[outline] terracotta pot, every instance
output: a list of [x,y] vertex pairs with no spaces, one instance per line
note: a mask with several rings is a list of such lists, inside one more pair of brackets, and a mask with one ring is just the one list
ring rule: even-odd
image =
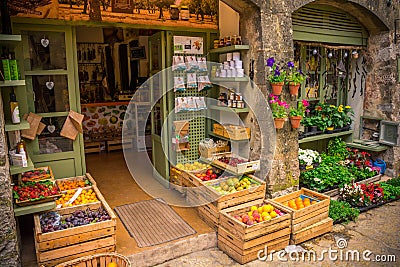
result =
[[280,82],[278,83],[270,83],[272,90],[272,94],[276,95],[280,95],[281,94],[284,83],[285,82]]
[[285,120],[284,118],[274,118],[274,122],[275,126],[276,129],[280,129],[283,128],[283,127]]
[[292,128],[296,129],[300,127],[300,123],[302,119],[302,116],[293,116],[289,118],[291,119],[290,120]]
[[300,89],[300,84],[290,83],[289,82],[289,87],[290,95],[298,95],[299,87]]

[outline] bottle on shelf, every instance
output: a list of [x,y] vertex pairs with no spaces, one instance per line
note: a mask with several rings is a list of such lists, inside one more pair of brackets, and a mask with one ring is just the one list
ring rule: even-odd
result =
[[16,96],[14,92],[14,90],[12,90],[12,91],[10,94],[10,106],[12,122],[14,124],[19,124],[20,122],[19,106],[17,100],[16,101]]
[[24,145],[22,142],[19,142],[18,145],[18,154],[21,155],[22,165],[22,167],[26,167],[28,166],[27,159],[27,154],[25,150]]

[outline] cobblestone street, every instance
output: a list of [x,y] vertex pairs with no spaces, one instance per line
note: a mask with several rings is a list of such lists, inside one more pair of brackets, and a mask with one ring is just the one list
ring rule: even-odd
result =
[[[332,266],[399,266],[400,256],[400,201],[396,201],[360,214],[359,218],[356,223],[351,222],[346,225],[339,224],[334,226],[332,232],[301,244],[304,249],[315,251],[318,261],[308,260],[297,262],[294,261],[282,262],[277,258],[277,253],[274,254],[273,264],[269,259],[265,262],[257,260],[249,263],[243,266],[255,267],[260,266],[292,266]],[[169,267],[176,266],[189,267],[199,266],[204,267],[208,266],[212,267],[227,266],[240,266],[234,260],[217,248],[213,248],[199,252],[189,254],[156,266],[161,267]],[[338,250],[337,256],[338,260],[331,260],[328,253],[324,254],[324,259],[320,261],[321,256],[323,251],[329,249]],[[360,260],[351,260],[352,256],[348,257],[350,260],[346,261],[346,251],[355,250],[359,252]],[[344,249],[338,249],[336,242],[339,238],[346,240]],[[387,257],[387,262],[378,262],[379,255],[382,259]],[[370,261],[363,260],[363,252],[370,260]],[[370,255],[366,251],[371,251]],[[342,254],[342,261],[340,258]]]

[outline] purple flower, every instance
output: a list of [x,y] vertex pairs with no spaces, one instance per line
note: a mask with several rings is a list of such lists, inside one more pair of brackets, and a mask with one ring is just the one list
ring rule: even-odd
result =
[[294,63],[291,61],[290,60],[287,64],[287,65],[289,69],[294,68]]
[[280,72],[278,68],[275,70],[274,76],[280,76]]
[[267,62],[267,66],[269,67],[273,67],[273,66],[275,63],[275,59],[272,57],[268,59]]

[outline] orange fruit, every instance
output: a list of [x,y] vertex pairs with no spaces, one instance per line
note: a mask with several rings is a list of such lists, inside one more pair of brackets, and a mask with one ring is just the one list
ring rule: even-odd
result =
[[310,203],[310,199],[309,198],[305,198],[303,202],[306,203],[306,202]]
[[303,204],[299,204],[298,206],[297,204],[297,207],[299,210],[305,207]]
[[305,202],[304,205],[304,207],[307,207],[311,205],[310,202]]

